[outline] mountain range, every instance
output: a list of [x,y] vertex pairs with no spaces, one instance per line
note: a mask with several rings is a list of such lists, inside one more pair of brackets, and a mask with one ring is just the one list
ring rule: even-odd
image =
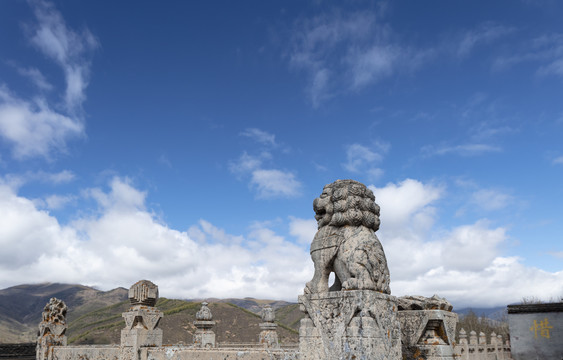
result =
[[[121,314],[129,308],[128,289],[118,288],[108,291],[101,291],[88,286],[53,283],[31,285],[20,285],[0,290],[0,343],[34,342],[44,306],[53,297],[63,300],[68,307],[67,320],[68,328],[67,333],[69,344],[108,344],[120,342],[120,331],[125,326]],[[264,305],[271,305],[276,311],[276,317],[280,342],[293,343],[298,341],[297,327],[302,316],[296,304],[280,301],[247,298],[243,299],[206,299],[216,322],[215,331],[219,343],[246,343],[258,341],[260,317],[259,313]],[[201,306],[201,300],[184,300],[160,298],[155,306],[165,313],[159,327],[163,329],[163,343],[168,344],[182,343],[187,344],[193,343],[192,336],[196,329],[193,325],[195,314]]]

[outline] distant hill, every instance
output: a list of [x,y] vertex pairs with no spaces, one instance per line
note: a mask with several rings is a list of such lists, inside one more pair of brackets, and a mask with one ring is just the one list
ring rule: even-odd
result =
[[123,301],[128,298],[128,291],[122,287],[106,292],[82,285],[74,285],[54,283],[45,283],[33,285],[20,285],[0,290],[0,343],[35,341],[38,324],[41,320],[42,312],[44,307],[51,297],[55,297],[64,300],[68,307],[67,321],[71,322],[75,319],[93,310]]
[[507,306],[500,306],[502,307],[480,308],[471,308],[471,307],[459,309],[454,309],[455,312],[461,315],[465,315],[471,312],[480,317],[484,316],[492,320],[498,321],[503,320],[507,312]]
[[[43,308],[52,296],[64,300],[68,307],[67,321],[68,325],[67,335],[70,343],[79,344],[108,344],[120,342],[120,331],[125,326],[121,314],[129,308],[128,291],[122,287],[106,292],[82,285],[50,284],[22,285],[0,290],[0,343],[11,343],[35,341],[37,329]],[[299,341],[297,329],[302,315],[299,311],[298,305],[282,301],[247,299],[207,299],[216,324],[215,331],[218,342],[254,342],[258,340],[260,318],[259,313],[263,305],[269,304],[276,309],[276,318],[279,325],[278,334],[282,343],[291,343]],[[193,323],[195,316],[201,305],[200,301],[189,301],[160,298],[156,306],[165,313],[160,325],[163,330],[165,344],[185,343],[190,345],[195,329]]]

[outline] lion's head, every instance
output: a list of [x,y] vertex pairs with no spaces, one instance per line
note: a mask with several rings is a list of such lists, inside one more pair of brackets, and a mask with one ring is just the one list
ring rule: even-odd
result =
[[317,221],[319,229],[328,225],[339,227],[347,225],[357,226],[362,225],[377,232],[380,224],[379,215],[380,208],[375,202],[375,197],[372,191],[362,184],[353,180],[337,180],[325,186],[320,197],[315,199],[313,203],[313,208],[316,214],[315,218]]

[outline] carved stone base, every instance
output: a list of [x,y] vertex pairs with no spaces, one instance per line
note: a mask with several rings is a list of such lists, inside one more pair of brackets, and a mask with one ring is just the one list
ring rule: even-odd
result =
[[456,326],[458,319],[457,314],[448,311],[438,310],[406,310],[398,312],[398,317],[401,324],[402,336],[402,346],[403,356],[407,359],[436,360],[450,360],[454,359],[454,343]]
[[194,325],[195,325],[197,329],[193,335],[194,347],[199,348],[215,348],[216,344],[216,338],[215,334],[212,330],[213,326],[215,325],[215,321],[194,321]]
[[67,346],[67,339],[66,335],[57,335],[50,333],[46,333],[39,337],[36,347],[36,360],[47,360],[48,358],[49,348],[53,346]]
[[141,347],[147,347],[162,346],[162,330],[158,328],[159,321],[163,316],[162,312],[154,307],[139,305],[134,305],[129,311],[122,313],[126,326],[121,332],[121,346],[138,348]]
[[366,290],[354,290],[352,291],[340,291],[299,296],[300,310],[306,313],[306,317],[302,319],[299,333],[300,337],[300,343],[299,347],[301,360],[342,359],[401,360],[401,349],[400,326],[397,317],[397,301],[395,297],[374,291]]
[[138,348],[141,347],[149,347],[162,346],[162,338],[163,336],[162,329],[146,330],[148,329],[134,329],[128,330],[126,329],[121,331],[121,346]]
[[277,328],[277,324],[268,322],[266,322],[259,325],[262,330],[259,335],[259,343],[267,348],[279,348],[279,344],[278,335],[276,330]]

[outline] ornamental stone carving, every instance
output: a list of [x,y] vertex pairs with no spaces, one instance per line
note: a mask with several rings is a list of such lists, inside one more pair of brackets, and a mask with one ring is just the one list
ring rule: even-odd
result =
[[66,304],[63,301],[56,298],[51,298],[49,302],[45,306],[42,315],[42,320],[39,326],[38,337],[36,351],[36,360],[47,360],[49,349],[52,346],[66,346],[67,342],[66,332],[67,328],[66,318],[67,308]]
[[[352,290],[373,290],[390,295],[389,280],[389,272],[385,255],[382,247],[375,233],[379,227],[379,207],[375,202],[375,195],[365,185],[353,180],[338,180],[325,186],[322,193],[313,203],[313,207],[318,225],[318,230],[312,242],[310,251],[315,270],[313,278],[305,287],[305,294],[325,293],[329,291]],[[335,281],[330,290],[328,284],[329,276],[332,271],[335,275]]]
[[398,317],[401,325],[402,339],[402,349],[403,357],[409,359],[414,358],[418,358],[426,360],[446,360],[455,358],[454,342],[458,316],[451,311],[453,307],[447,300],[436,295],[432,297],[428,298],[421,296],[405,296],[398,299],[399,310]]
[[267,348],[278,348],[279,344],[278,335],[276,330],[278,325],[275,322],[275,316],[274,309],[269,305],[265,305],[261,311],[261,315],[262,323],[258,326],[260,326],[261,330],[259,337],[259,343],[263,345]]
[[153,283],[147,280],[141,280],[132,285],[129,291],[129,299],[132,305],[141,305],[153,307],[155,306],[158,299],[158,287]]
[[212,320],[213,317],[211,311],[207,305],[209,304],[206,301],[202,302],[200,310],[196,314],[196,321],[193,323],[196,328],[193,338],[194,343],[194,347],[199,348],[214,348],[216,345],[216,338],[215,334],[212,330],[216,322]]
[[158,287],[153,283],[147,280],[141,280],[134,284],[129,291],[129,298],[132,305],[127,312],[122,313],[126,326],[121,332],[121,345],[125,347],[131,347],[135,348],[161,346],[162,344],[162,330],[158,328],[159,323],[164,314],[154,306],[158,299]]
[[[401,360],[401,340],[400,325],[397,318],[397,299],[390,295],[389,272],[384,251],[375,233],[379,227],[379,207],[375,203],[375,195],[365,185],[353,180],[338,180],[325,186],[320,197],[314,200],[313,207],[318,225],[318,230],[311,244],[311,254],[315,272],[312,280],[306,284],[303,295],[298,300],[301,309],[306,315],[300,322],[300,343],[299,347],[301,360],[348,359]],[[334,284],[329,288],[328,282],[331,272],[335,275]]]

